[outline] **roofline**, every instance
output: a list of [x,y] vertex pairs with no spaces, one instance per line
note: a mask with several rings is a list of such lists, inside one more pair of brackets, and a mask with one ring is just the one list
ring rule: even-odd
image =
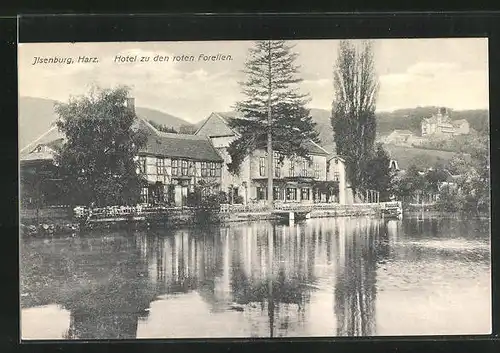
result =
[[219,112],[215,112],[213,113],[217,115],[216,116],[220,118],[227,126],[236,136],[240,136],[240,134],[232,128],[230,127],[228,122],[226,118],[225,119],[222,115],[221,116]]
[[330,161],[335,158],[336,158],[342,161],[343,162],[345,162],[345,159],[342,157],[338,155],[333,155],[332,157],[328,158],[329,159],[326,161]]
[[194,135],[198,135],[198,132],[203,128],[210,118],[214,113],[212,112],[205,120],[202,125],[198,128],[194,134]]
[[23,148],[21,149],[19,153],[21,153],[27,149],[28,148],[33,146],[33,145],[44,137],[52,131],[58,127],[56,126],[52,126],[52,127],[37,138],[31,142]]
[[327,151],[322,147],[311,139],[310,140],[311,142],[322,150],[327,154],[325,155],[329,155],[331,153]]
[[136,156],[152,156],[157,157],[159,156],[169,158],[181,159],[199,161],[221,162],[225,162],[224,161],[221,156],[219,159],[211,158],[208,159],[204,158],[195,158],[183,156],[169,155],[165,154],[161,154],[145,151],[139,151]]
[[[214,115],[218,117],[233,133],[234,135],[239,136],[240,136],[240,134],[230,127],[226,119],[222,116],[221,116],[219,112],[212,112],[194,134],[194,135],[198,135],[199,132],[211,118]],[[230,136],[232,135],[212,135],[208,137],[215,137]]]
[[160,131],[154,127],[151,123],[144,118],[142,117],[140,117],[136,115],[138,119],[144,122],[147,126],[148,127],[154,131],[158,136]]

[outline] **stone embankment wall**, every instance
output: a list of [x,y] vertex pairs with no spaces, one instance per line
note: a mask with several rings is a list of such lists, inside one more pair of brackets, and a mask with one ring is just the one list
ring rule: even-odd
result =
[[[262,210],[254,211],[242,211],[216,212],[184,208],[159,210],[133,214],[113,214],[89,219],[85,222],[74,216],[74,212],[69,208],[50,208],[37,211],[29,210],[22,210],[20,216],[20,229],[22,235],[38,236],[75,235],[80,232],[95,229],[112,229],[123,228],[142,229],[167,227],[173,228],[204,224],[268,220],[281,220],[288,217],[286,212],[280,214]],[[361,204],[357,205],[345,205],[329,208],[310,209],[309,218],[356,216],[380,216],[380,206],[376,204]]]

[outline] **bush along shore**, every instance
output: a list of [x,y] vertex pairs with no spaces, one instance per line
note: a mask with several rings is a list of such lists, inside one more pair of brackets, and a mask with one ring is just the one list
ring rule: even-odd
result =
[[20,232],[23,236],[42,237],[46,236],[75,235],[96,229],[145,229],[166,227],[173,228],[184,227],[196,224],[219,223],[221,218],[215,209],[201,207],[191,208],[140,207],[113,206],[102,208],[93,209],[82,207],[75,207],[73,211],[57,217],[49,216],[44,216],[44,211],[40,217],[25,217],[21,214]]

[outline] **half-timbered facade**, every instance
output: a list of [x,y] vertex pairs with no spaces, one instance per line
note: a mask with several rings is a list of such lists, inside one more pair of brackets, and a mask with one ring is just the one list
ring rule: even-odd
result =
[[141,193],[141,199],[143,203],[154,204],[163,204],[181,206],[186,205],[188,194],[195,191],[198,187],[204,195],[217,193],[220,189],[221,181],[221,170],[223,160],[213,146],[208,138],[200,136],[160,132],[141,118],[138,122],[138,127],[144,129],[147,134],[147,143],[140,151],[137,157],[138,165],[137,172],[143,177],[144,183]]
[[[305,146],[309,154],[309,158],[280,158],[279,152],[274,151],[273,186],[274,191],[273,200],[280,202],[298,202],[302,203],[323,202],[333,202],[346,203],[345,163],[343,159],[338,156],[331,154],[313,141],[308,141]],[[247,156],[242,163],[238,175],[232,175],[227,168],[231,158],[227,151],[228,146],[239,134],[229,126],[228,121],[235,116],[231,113],[219,113],[215,112],[208,117],[196,132],[197,136],[208,136],[225,161],[222,170],[222,190],[227,192],[231,200],[240,200],[244,203],[265,202],[267,198],[267,182],[268,178],[267,151],[261,149],[253,151],[251,155]],[[335,193],[329,191],[335,189]]]

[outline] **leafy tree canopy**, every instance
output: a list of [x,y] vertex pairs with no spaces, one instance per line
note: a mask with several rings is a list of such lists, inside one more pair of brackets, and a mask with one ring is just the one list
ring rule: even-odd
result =
[[376,121],[375,112],[378,87],[378,79],[375,72],[373,50],[370,42],[364,42],[359,46],[349,41],[341,41],[337,59],[334,68],[334,86],[335,94],[332,106],[332,112],[331,123],[334,131],[337,153],[343,156],[346,160],[346,168],[347,176],[355,192],[366,185],[365,172],[368,162],[372,155],[376,134]]
[[66,141],[60,149],[56,157],[56,162],[60,167],[63,181],[70,203],[88,205],[92,203],[99,206],[136,203],[139,197],[140,184],[135,157],[147,138],[139,131],[135,131],[132,127],[136,116],[133,110],[127,108],[125,104],[128,93],[127,87],[120,87],[113,89],[102,89],[95,87],[87,95],[70,99],[68,103],[61,103],[56,105],[55,109],[59,117],[57,128],[66,135]]
[[149,123],[159,131],[163,132],[172,133],[178,133],[176,129],[172,127],[166,126],[167,125],[157,123],[151,120],[149,120]]
[[181,125],[179,128],[179,133],[184,134],[189,134],[193,135],[196,131],[197,129],[194,125],[188,124],[184,124],[186,125]]

